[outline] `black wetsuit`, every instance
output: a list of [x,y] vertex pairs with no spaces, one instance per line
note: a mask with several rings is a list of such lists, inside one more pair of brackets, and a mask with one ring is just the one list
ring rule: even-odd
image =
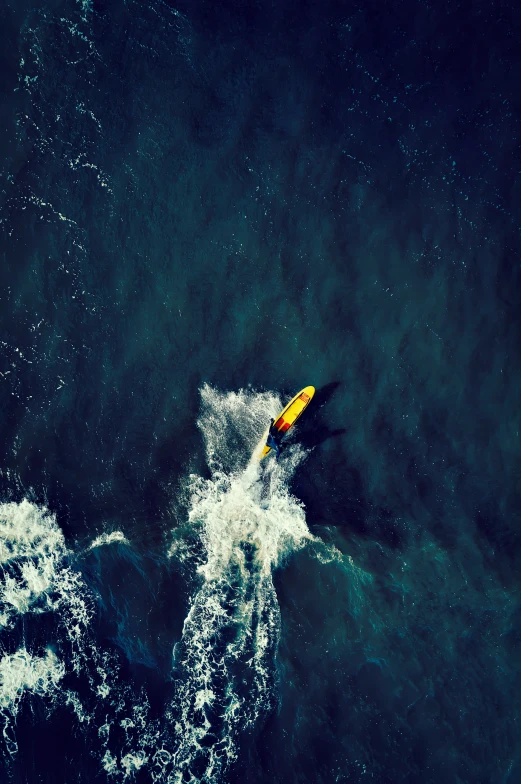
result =
[[267,440],[267,446],[275,450],[277,458],[279,457],[280,453],[280,449],[279,440],[282,434],[280,432],[274,425],[274,419],[271,419],[271,423]]

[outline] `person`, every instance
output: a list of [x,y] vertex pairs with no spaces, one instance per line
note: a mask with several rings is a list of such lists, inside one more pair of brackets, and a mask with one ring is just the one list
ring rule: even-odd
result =
[[272,418],[270,422],[270,426],[268,435],[266,445],[275,450],[277,459],[280,454],[280,446],[278,440],[282,435],[279,430],[275,426],[275,420]]

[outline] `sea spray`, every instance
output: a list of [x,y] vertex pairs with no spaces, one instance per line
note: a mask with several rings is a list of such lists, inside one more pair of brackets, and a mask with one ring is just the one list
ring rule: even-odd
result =
[[152,720],[146,689],[139,691],[122,679],[116,652],[98,646],[92,625],[97,599],[82,575],[81,561],[100,546],[130,546],[122,532],[105,530],[76,552],[69,549],[54,514],[28,501],[0,505],[0,612],[4,627],[10,629],[25,615],[48,613],[50,618],[48,648],[31,648],[30,632],[25,647],[3,652],[0,661],[0,717],[9,754],[16,754],[15,720],[24,697],[44,700],[47,706],[63,706],[76,716],[79,728],[97,738],[99,766],[111,780],[128,781],[144,770],[156,784],[179,782],[222,782],[237,756],[242,733],[255,727],[278,702],[276,657],[281,621],[272,573],[290,555],[314,539],[307,529],[303,505],[288,492],[289,481],[306,453],[295,444],[286,447],[279,461],[253,459],[269,421],[282,407],[275,394],[246,392],[222,394],[206,386],[201,390],[202,409],[198,424],[203,437],[210,476],[189,475],[184,487],[185,524],[176,531],[170,553],[190,576],[192,594],[181,638],[174,648],[173,693],[162,716]]
[[175,672],[178,679],[177,696],[169,712],[177,735],[176,749],[172,759],[176,781],[186,780],[216,782],[236,758],[239,733],[255,724],[272,706],[277,698],[275,687],[275,658],[280,632],[280,613],[272,576],[275,568],[291,553],[303,547],[312,537],[307,528],[303,506],[288,491],[288,482],[305,453],[296,447],[287,450],[280,462],[250,459],[269,420],[280,408],[280,402],[273,395],[248,392],[221,394],[206,386],[202,390],[202,412],[198,425],[203,435],[211,477],[207,479],[192,475],[188,484],[190,503],[188,516],[190,528],[199,532],[200,549],[196,565],[198,583],[184,625],[182,637],[174,652]]

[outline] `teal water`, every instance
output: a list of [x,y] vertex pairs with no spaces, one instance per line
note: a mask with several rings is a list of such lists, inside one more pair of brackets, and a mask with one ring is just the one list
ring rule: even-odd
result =
[[[229,4],[54,1],[3,7],[1,163],[0,370],[0,555],[2,562],[0,677],[3,771],[12,781],[349,782],[514,782],[521,779],[517,726],[519,676],[520,428],[519,103],[515,5],[395,3],[385,9],[373,4]],[[316,386],[317,397],[287,444],[280,462],[259,475],[248,462],[271,417],[301,386]]]

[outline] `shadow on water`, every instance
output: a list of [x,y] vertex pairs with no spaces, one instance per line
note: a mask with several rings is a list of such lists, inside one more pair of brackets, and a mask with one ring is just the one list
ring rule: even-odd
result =
[[[342,381],[334,381],[317,390],[309,409],[299,426],[297,439],[305,449],[315,449],[296,474],[293,486],[294,492],[306,505],[308,522],[311,527],[333,526],[341,527],[359,537],[371,538],[392,549],[401,547],[404,533],[390,510],[377,507],[367,495],[362,475],[357,468],[346,461],[346,453],[340,436],[347,434],[349,429],[344,427],[332,429],[328,425],[327,405],[341,385]],[[327,451],[327,460],[324,452],[316,448],[333,439]]]
[[304,417],[299,422],[298,438],[303,447],[307,449],[312,449],[322,444],[331,438],[340,436],[347,432],[346,428],[331,429],[327,425],[323,408],[331,399],[337,390],[341,385],[341,381],[334,381],[317,390]]
[[325,404],[329,402],[342,383],[342,382],[338,380],[331,382],[316,390],[312,403],[314,408],[321,408]]

